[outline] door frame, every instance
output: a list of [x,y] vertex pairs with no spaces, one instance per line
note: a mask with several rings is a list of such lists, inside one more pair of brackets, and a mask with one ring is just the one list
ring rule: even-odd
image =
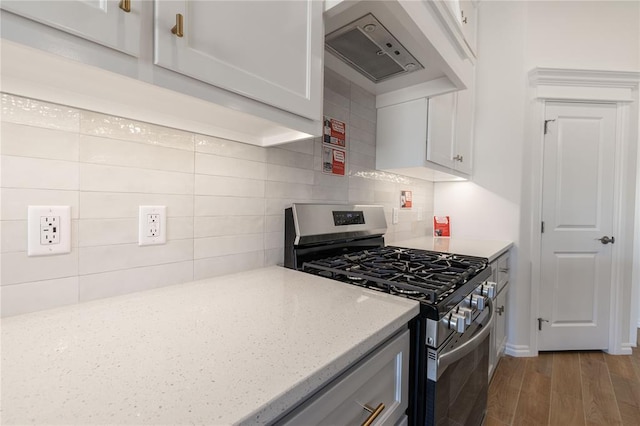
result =
[[[612,258],[609,338],[607,352],[613,354],[631,354],[632,347],[636,345],[638,319],[637,315],[638,307],[639,280],[631,281],[633,271],[640,268],[638,259],[631,260],[634,246],[638,246],[639,235],[633,238],[634,218],[638,216],[635,199],[636,193],[636,172],[638,159],[626,156],[638,141],[638,88],[640,80],[640,72],[599,71],[549,68],[534,68],[529,74],[528,130],[531,156],[531,206],[529,218],[531,259],[530,352],[534,355],[538,353],[538,333],[536,319],[539,309],[539,294],[541,279],[541,240],[543,160],[544,120],[547,101],[615,104],[617,113],[616,124],[613,229],[613,234],[620,243],[612,245]],[[628,333],[623,333],[624,280],[630,280],[632,297],[629,315]]]

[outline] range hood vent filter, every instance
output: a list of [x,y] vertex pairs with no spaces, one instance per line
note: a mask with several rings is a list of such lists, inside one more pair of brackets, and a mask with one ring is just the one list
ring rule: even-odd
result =
[[327,35],[325,41],[327,49],[372,81],[377,82],[399,75],[401,75],[424,68],[381,23],[372,14],[368,14],[359,19]]

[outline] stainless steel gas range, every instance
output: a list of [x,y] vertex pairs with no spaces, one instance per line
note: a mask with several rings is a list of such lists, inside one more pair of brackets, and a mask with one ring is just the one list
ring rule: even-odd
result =
[[496,284],[487,281],[491,274],[487,259],[483,258],[390,246],[385,246],[386,220],[382,206],[366,205],[295,204],[285,210],[285,266],[291,268],[421,302],[420,314],[410,324],[411,335],[410,396],[408,415],[409,423],[415,425],[481,425],[486,413],[488,381],[489,332],[493,316],[492,300]]

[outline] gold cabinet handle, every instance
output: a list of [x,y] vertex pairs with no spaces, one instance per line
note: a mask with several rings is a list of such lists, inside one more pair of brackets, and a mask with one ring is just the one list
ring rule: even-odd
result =
[[129,13],[131,12],[131,0],[121,0],[119,3],[119,8],[123,10],[124,12]]
[[178,37],[183,37],[184,33],[183,31],[184,19],[182,14],[176,14],[176,22],[175,26],[170,31]]
[[362,425],[363,426],[370,426],[380,414],[384,409],[385,407],[384,403],[381,403],[374,409],[368,405],[364,404],[364,409],[370,413],[372,413],[370,415],[365,421]]

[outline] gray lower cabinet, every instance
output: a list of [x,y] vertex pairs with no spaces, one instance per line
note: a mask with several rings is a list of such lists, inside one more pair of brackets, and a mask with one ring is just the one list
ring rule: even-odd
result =
[[[405,330],[374,351],[331,382],[275,424],[282,425],[344,425],[361,424],[378,413],[371,425],[397,425],[406,424],[405,412],[408,405],[409,334],[409,330]],[[384,408],[379,410],[382,403]]]
[[499,361],[505,350],[507,337],[506,332],[507,308],[507,299],[509,287],[509,251],[500,256],[491,264],[492,272],[492,281],[497,282],[496,290],[497,294],[494,303],[494,307],[496,314],[492,328],[489,362],[489,379],[491,379]]

